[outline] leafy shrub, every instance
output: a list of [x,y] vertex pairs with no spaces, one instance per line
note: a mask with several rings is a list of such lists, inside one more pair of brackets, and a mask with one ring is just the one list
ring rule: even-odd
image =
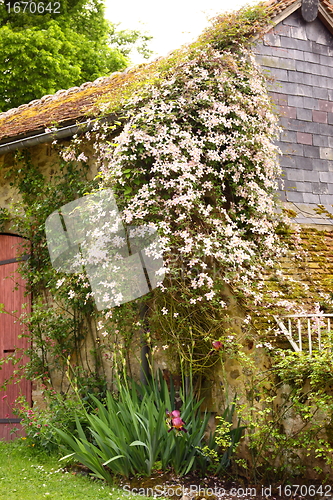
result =
[[76,418],[85,429],[88,423],[86,416],[87,412],[93,411],[90,401],[91,394],[96,395],[101,401],[106,395],[106,380],[90,377],[78,368],[75,374],[73,392],[65,394],[61,394],[51,389],[44,388],[43,392],[44,400],[44,407],[35,406],[31,408],[28,402],[23,397],[16,399],[16,408],[12,411],[21,418],[21,423],[29,441],[35,448],[39,448],[50,453],[59,451],[60,439],[56,429],[61,429],[67,432],[76,433]]
[[38,449],[42,449],[50,453],[59,451],[60,438],[56,430],[61,429],[75,433],[76,429],[75,416],[80,421],[83,426],[87,426],[86,413],[82,404],[76,397],[65,397],[62,395],[54,392],[49,400],[48,406],[45,408],[31,407],[23,397],[16,400],[17,408],[13,411],[22,419],[21,424],[25,431],[29,443]]
[[[86,431],[82,426],[78,417],[76,419],[78,437],[69,432],[57,428],[57,433],[72,452],[64,458],[72,457],[84,464],[98,477],[111,481],[111,472],[128,477],[135,474],[150,476],[157,461],[163,470],[173,469],[178,475],[184,475],[195,469],[205,470],[211,459],[203,452],[204,438],[209,417],[206,412],[201,418],[200,411],[201,401],[196,401],[192,391],[180,394],[182,402],[173,425],[168,427],[167,414],[175,407],[175,393],[173,385],[169,389],[165,380],[160,375],[158,380],[154,380],[146,385],[139,385],[132,381],[121,384],[118,380],[118,395],[108,393],[105,405],[92,395],[92,402],[97,409],[97,413],[85,413],[88,424]],[[214,436],[210,436],[210,445],[216,447]],[[183,423],[177,426],[175,422],[177,418]]]

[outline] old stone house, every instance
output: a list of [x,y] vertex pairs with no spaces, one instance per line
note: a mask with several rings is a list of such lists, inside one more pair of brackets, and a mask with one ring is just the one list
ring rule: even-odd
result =
[[[302,245],[309,251],[306,258],[301,262],[285,263],[286,272],[293,280],[305,282],[309,287],[308,297],[301,296],[300,301],[309,305],[313,304],[313,289],[320,295],[333,293],[333,235],[332,231],[333,203],[333,7],[328,0],[319,1],[318,11],[312,6],[311,19],[302,0],[275,1],[264,4],[270,20],[265,35],[254,40],[254,49],[258,61],[267,73],[269,89],[283,129],[280,136],[279,145],[281,152],[280,160],[284,173],[280,188],[280,197],[295,223],[300,225]],[[93,128],[93,119],[99,112],[98,102],[116,94],[130,84],[133,77],[147,70],[140,67],[86,83],[79,87],[58,91],[55,95],[47,96],[4,113],[0,114],[0,209],[9,209],[15,195],[15,190],[8,181],[7,176],[15,150],[28,149],[35,164],[48,173],[54,170],[54,158],[51,147],[52,141],[66,142],[74,135]],[[4,303],[6,309],[22,311],[22,303],[26,302],[29,311],[31,298],[23,296],[24,282],[15,293],[4,278],[10,276],[17,268],[15,247],[20,242],[20,235],[11,233],[10,226],[4,225],[0,239],[0,303]],[[23,393],[29,400],[38,398],[38,387],[27,382],[23,382],[0,394],[0,436],[9,438],[9,428],[17,425],[17,421],[8,408],[7,401]],[[19,337],[22,327],[9,316],[0,314],[0,356],[12,355],[16,349],[24,348],[27,340]],[[240,379],[239,367],[228,361],[226,366],[230,387],[235,389]],[[292,327],[285,326],[284,332],[295,350],[302,348],[298,338],[292,338]],[[2,369],[0,373],[0,382],[12,374]],[[91,176],[96,172],[91,164]],[[281,325],[288,325],[281,320]]]

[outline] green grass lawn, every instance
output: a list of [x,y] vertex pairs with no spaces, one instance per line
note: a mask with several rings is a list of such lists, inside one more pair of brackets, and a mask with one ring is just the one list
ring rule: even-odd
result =
[[[103,500],[107,499],[118,500],[129,499],[129,495],[98,480],[93,480],[89,477],[63,471],[63,462],[59,462],[57,457],[51,457],[45,454],[37,452],[23,441],[18,441],[6,443],[0,441],[0,500],[40,500],[44,499],[53,500]],[[142,496],[137,498],[144,500]]]

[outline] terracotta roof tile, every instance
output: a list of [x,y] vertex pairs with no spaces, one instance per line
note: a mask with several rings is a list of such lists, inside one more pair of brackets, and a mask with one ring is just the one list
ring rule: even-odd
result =
[[271,18],[273,18],[280,14],[282,12],[287,8],[293,4],[298,0],[268,0],[270,1],[264,3],[267,12]]

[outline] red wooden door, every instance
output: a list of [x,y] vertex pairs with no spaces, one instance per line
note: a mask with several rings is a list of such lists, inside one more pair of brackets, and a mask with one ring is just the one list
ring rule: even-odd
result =
[[[5,313],[0,313],[0,359],[10,356],[20,357],[23,350],[27,348],[29,344],[26,337],[20,337],[21,334],[25,332],[24,328],[18,320],[22,312],[31,312],[30,296],[25,296],[25,283],[18,271],[18,264],[17,260],[22,252],[22,246],[23,239],[17,236],[0,234],[0,304],[4,304]],[[14,371],[27,360],[23,358],[18,364],[14,365],[11,361],[3,364],[0,373],[0,388],[5,381],[14,375],[13,382],[8,385],[5,390],[0,391],[0,439],[9,440],[23,434],[18,418],[12,412],[12,406],[18,396],[24,395],[30,404],[31,402],[31,382],[24,380],[14,383],[19,377],[15,376]],[[18,431],[12,434],[10,431],[16,427]],[[26,304],[25,308],[22,304]]]

